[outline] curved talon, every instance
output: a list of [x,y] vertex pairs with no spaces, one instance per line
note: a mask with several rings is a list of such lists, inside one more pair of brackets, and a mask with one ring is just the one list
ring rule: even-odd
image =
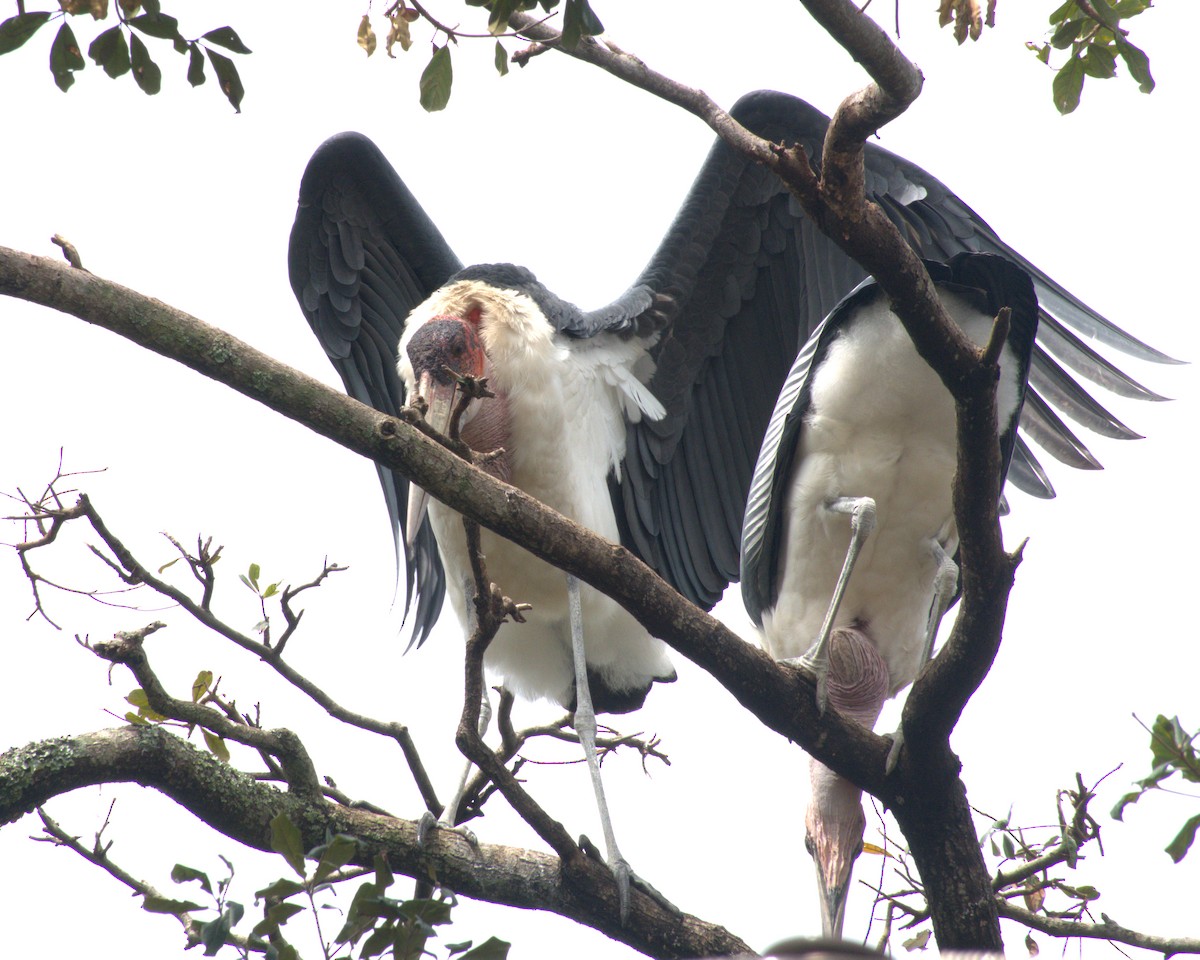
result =
[[820,645],[814,645],[813,650],[801,656],[781,659],[777,662],[791,666],[801,668],[813,674],[816,681],[816,690],[815,694],[818,711],[821,716],[825,714],[828,703],[828,675],[829,669],[827,656],[822,657],[822,651],[816,648]]
[[885,763],[885,775],[889,775],[895,770],[904,741],[902,726],[898,726],[896,731],[892,735],[892,743],[887,757]]
[[628,862],[622,857],[618,857],[609,867],[613,874],[618,889],[619,907],[619,917],[622,928],[626,924],[629,912],[631,879],[633,874]]
[[630,889],[634,888],[652,899],[664,909],[676,917],[683,916],[683,911],[671,902],[651,884],[634,872],[624,857],[619,857],[612,863],[607,862],[595,844],[585,835],[581,835],[578,841],[581,851],[590,858],[609,867],[613,874],[617,885],[620,908],[620,919],[623,926],[627,921],[630,902]]
[[651,898],[666,910],[676,917],[682,917],[684,912],[670,901],[652,885],[631,871],[630,876],[631,884],[642,893]]
[[417,844],[419,848],[424,849],[427,845],[430,834],[437,825],[437,820],[431,811],[426,810],[422,814],[417,823]]

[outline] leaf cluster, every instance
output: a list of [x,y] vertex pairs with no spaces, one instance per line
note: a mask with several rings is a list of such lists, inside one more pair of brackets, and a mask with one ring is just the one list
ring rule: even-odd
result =
[[1086,78],[1109,79],[1116,75],[1118,57],[1144,93],[1150,93],[1155,85],[1150,69],[1148,54],[1128,40],[1129,31],[1121,27],[1121,22],[1144,12],[1152,6],[1151,0],[1068,0],[1050,15],[1049,21],[1053,31],[1047,43],[1027,45],[1043,63],[1050,65],[1052,50],[1069,51],[1067,60],[1056,72],[1052,85],[1052,95],[1055,106],[1064,115],[1078,107]]
[[[87,55],[112,79],[130,73],[138,87],[149,96],[161,90],[162,70],[151,55],[146,39],[170,42],[175,52],[188,57],[186,79],[194,87],[205,83],[205,58],[217,77],[218,87],[238,113],[245,91],[233,60],[213,48],[219,47],[237,54],[247,54],[251,52],[230,26],[217,27],[190,41],[181,34],[177,18],[163,13],[159,0],[120,0],[113,9],[117,23],[99,33],[88,46]],[[86,62],[72,26],[72,20],[87,14],[95,21],[107,21],[110,11],[108,0],[60,0],[61,10],[22,12],[0,23],[0,55],[19,49],[50,20],[62,20],[51,46],[49,64],[55,83],[64,93],[74,84],[76,72],[85,69]]]
[[[171,719],[155,711],[150,704],[148,694],[140,687],[131,691],[125,699],[135,710],[127,711],[122,718],[127,722],[136,725],[159,725],[172,723]],[[208,670],[201,670],[193,682],[191,699],[193,703],[200,704],[216,698],[216,689],[213,672]],[[201,732],[207,748],[216,757],[226,763],[230,761],[231,755],[228,746],[222,737],[202,727]],[[193,728],[188,729],[189,736]]]
[[[1162,789],[1162,784],[1177,773],[1188,783],[1200,783],[1200,759],[1195,746],[1195,739],[1200,733],[1188,733],[1181,725],[1178,717],[1168,718],[1160,714],[1150,730],[1153,769],[1147,776],[1136,782],[1137,789],[1122,796],[1113,809],[1112,817],[1122,821],[1126,807],[1138,801],[1150,791]],[[1200,826],[1200,813],[1188,818],[1175,836],[1165,849],[1175,863],[1180,862],[1190,850]]]
[[[528,12],[539,7],[547,14],[552,14],[560,5],[560,0],[464,0],[467,6],[484,8],[488,13],[487,34],[468,34],[435,19],[419,4],[410,5],[403,0],[396,0],[384,14],[389,24],[386,42],[387,55],[392,58],[396,43],[406,52],[412,47],[411,24],[421,19],[427,20],[434,29],[432,54],[419,79],[420,104],[429,112],[441,111],[448,104],[453,84],[451,46],[461,40],[508,36],[510,18],[515,14]],[[586,0],[563,0],[561,31],[557,44],[568,50],[575,50],[583,39],[603,33],[605,27]],[[370,57],[377,47],[377,38],[368,14],[363,14],[357,30],[357,43]],[[499,76],[508,75],[509,55],[498,38],[494,46],[493,61]],[[446,40],[439,46],[437,42],[440,33]]]

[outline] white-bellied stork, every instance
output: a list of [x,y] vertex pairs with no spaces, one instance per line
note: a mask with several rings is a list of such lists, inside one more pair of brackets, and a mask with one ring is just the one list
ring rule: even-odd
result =
[[[519,266],[464,267],[377,148],[360,134],[342,134],[320,146],[304,174],[289,252],[289,276],[303,311],[353,397],[394,415],[413,390],[436,381],[436,366],[418,360],[430,341],[444,334],[464,348],[474,337],[483,347],[482,367],[497,398],[481,405],[463,431],[480,449],[505,448],[497,470],[503,478],[634,551],[688,598],[708,608],[737,577],[745,498],[763,435],[791,362],[821,320],[866,274],[809,220],[775,175],[719,142],[710,153],[678,215],[644,272],[611,305],[588,312],[559,299]],[[635,710],[654,683],[674,676],[663,646],[614,603],[584,585],[579,593],[586,671],[575,670],[570,609],[561,574],[485,530],[489,572],[508,596],[534,604],[526,624],[506,624],[488,651],[485,664],[517,692],[573,707],[586,679],[601,711]],[[867,188],[923,256],[943,261],[962,251],[1005,254],[1031,272],[1046,310],[1038,338],[1068,365],[1119,393],[1154,398],[1066,328],[1149,360],[1168,359],[1106,321],[1006,247],[981,219],[935,178],[883,149],[867,145]],[[467,574],[460,532],[446,509],[431,503],[426,520],[408,519],[409,485],[403,476],[379,470],[390,516],[406,558],[406,607],[419,645],[438,617],[447,585],[460,620],[465,618]],[[1035,351],[1023,425],[1051,454],[1079,466],[1098,466],[1042,398],[1107,436],[1133,436],[1039,347]],[[802,143],[817,163],[828,119],[801,100],[774,92],[757,92],[738,101],[733,116],[770,141]],[[1039,465],[1018,440],[1011,469],[1015,483],[1042,496],[1053,495]]]
[[[951,489],[957,465],[955,408],[950,393],[919,354],[877,283],[866,281],[840,303],[810,337],[787,377],[765,436],[749,494],[742,546],[742,592],[747,610],[775,659],[801,662],[818,674],[818,698],[870,730],[886,699],[911,684],[930,656],[938,624],[956,590],[958,541]],[[985,345],[1000,309],[1010,308],[1009,332],[1001,356],[996,412],[1002,471],[1006,472],[1015,446],[1038,321],[1038,305],[1030,276],[1011,262],[991,254],[959,254],[948,264],[925,262],[947,312],[974,343]],[[814,760],[810,762],[812,792],[806,816],[807,846],[816,863],[824,936],[840,937],[852,866],[862,848],[865,824],[859,788]]]

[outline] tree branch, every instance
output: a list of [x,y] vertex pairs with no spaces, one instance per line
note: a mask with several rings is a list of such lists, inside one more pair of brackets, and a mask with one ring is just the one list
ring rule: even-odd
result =
[[351,862],[369,867],[377,854],[384,853],[392,867],[411,876],[432,877],[467,897],[520,908],[549,910],[589,926],[650,955],[663,958],[748,953],[750,948],[722,928],[688,915],[669,916],[648,898],[635,898],[627,925],[620,927],[605,898],[612,882],[607,867],[586,862],[566,883],[558,857],[518,848],[484,844],[473,847],[454,833],[437,834],[420,847],[415,823],[282,792],[228,766],[158,726],[120,728],[38,742],[0,754],[0,825],[11,822],[55,796],[99,783],[134,782],[158,790],[227,836],[256,849],[271,853],[271,820],[282,812],[298,827],[306,850],[324,843],[328,835],[349,834],[361,842]]
[[1171,938],[1141,933],[1119,925],[1102,913],[1102,923],[1087,923],[1080,921],[1049,917],[1034,913],[1013,903],[1001,901],[997,907],[1001,917],[1016,921],[1030,928],[1056,937],[1067,938],[1075,937],[1113,941],[1161,953],[1165,957],[1183,953],[1195,954],[1200,952],[1200,938]]

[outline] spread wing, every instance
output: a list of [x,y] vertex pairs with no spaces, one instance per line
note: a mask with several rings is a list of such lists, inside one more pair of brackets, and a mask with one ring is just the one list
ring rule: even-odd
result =
[[[289,244],[289,277],[301,308],[352,397],[393,416],[405,403],[404,387],[396,371],[397,348],[407,314],[462,267],[439,232],[376,146],[360,134],[344,133],[327,140],[312,157],[301,182],[299,204]],[[410,550],[405,548],[404,531],[409,482],[399,475],[380,467],[379,475],[399,553],[403,548],[406,574],[406,616],[415,609],[412,638],[418,645],[425,639],[439,615],[445,592],[445,578],[433,533],[426,518]]]
[[[629,424],[625,462],[611,489],[624,541],[684,595],[708,608],[738,575],[742,520],[753,469],[776,400],[797,352],[835,305],[865,277],[865,272],[817,229],[773,174],[719,142],[710,153],[672,227],[638,281],[604,314],[615,330],[662,331],[652,353],[657,366],[649,384],[668,412],[663,419]],[[866,153],[867,190],[923,257],[944,262],[963,252],[989,252],[1004,256],[1032,276],[1040,304],[1038,342],[1033,353],[1022,430],[1054,457],[1079,468],[1100,466],[1053,409],[1107,436],[1136,437],[1065,371],[1064,366],[1120,395],[1158,399],[1094,351],[1080,337],[1098,341],[1142,359],[1171,363],[1169,358],[1116,327],[1002,242],[980,217],[937,179],[892,153],[869,144]],[[743,125],[771,141],[801,144],[817,164],[828,118],[801,100],[766,90],[743,97],[731,112]],[[1009,476],[1013,483],[1036,496],[1053,497],[1053,489],[1027,443],[1016,438]]]

